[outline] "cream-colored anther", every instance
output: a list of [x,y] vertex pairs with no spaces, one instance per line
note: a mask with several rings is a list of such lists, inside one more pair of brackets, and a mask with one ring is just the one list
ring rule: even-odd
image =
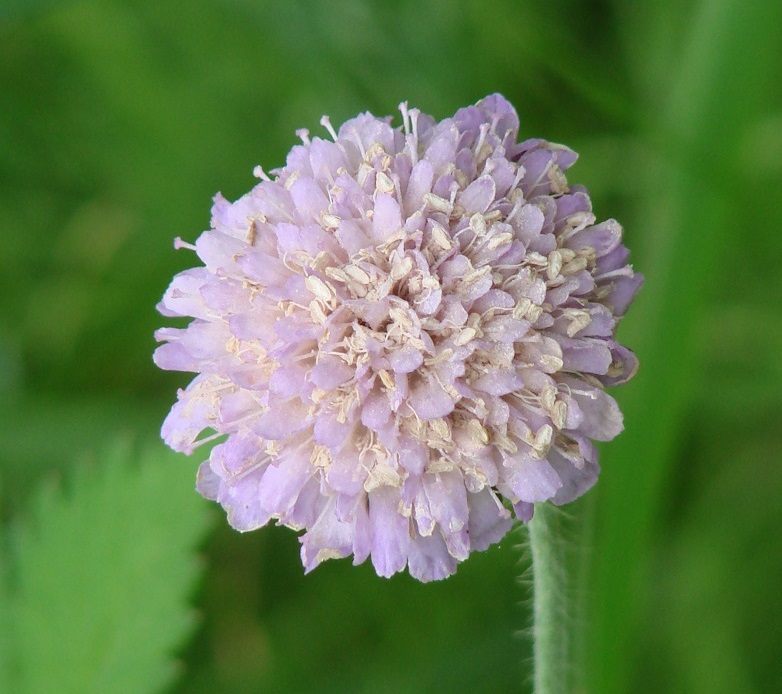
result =
[[390,390],[395,390],[395,384],[394,379],[391,373],[385,369],[380,369],[378,372],[378,376],[385,387]]
[[499,247],[503,245],[510,244],[513,240],[513,235],[509,232],[502,232],[504,233],[496,234],[491,237],[490,241],[487,244],[487,248],[490,250],[494,250]]
[[540,394],[540,402],[546,411],[550,411],[553,407],[555,403],[557,391],[555,387],[551,383],[547,383],[542,390]]
[[569,275],[576,274],[586,269],[588,262],[586,257],[580,256],[567,263],[563,266],[561,271],[563,275]]
[[319,324],[323,324],[326,322],[327,318],[322,305],[318,300],[312,300],[309,304],[309,311],[314,321]]
[[441,212],[449,215],[453,207],[451,202],[443,198],[432,193],[426,193],[424,196],[424,201],[428,207],[436,211]]
[[568,410],[567,402],[558,399],[551,410],[551,415],[552,421],[556,427],[560,430],[564,429],[566,425]]
[[481,445],[487,445],[490,439],[488,432],[484,426],[476,419],[470,419],[468,422],[468,429],[470,437],[472,440]]
[[454,344],[458,346],[462,346],[468,343],[475,338],[477,332],[475,328],[467,327],[460,331],[454,340]]
[[544,267],[548,265],[548,259],[543,255],[537,252],[533,251],[528,253],[527,253],[524,260],[529,265]]
[[393,280],[397,281],[407,276],[413,270],[413,261],[408,255],[402,259],[396,262],[392,265],[390,275]]
[[558,276],[563,266],[563,259],[561,253],[555,249],[548,255],[548,264],[546,272],[549,279],[552,280]]
[[547,424],[543,424],[535,435],[534,441],[532,445],[535,452],[541,457],[545,457],[550,448],[553,436],[553,428]]
[[469,223],[469,227],[476,235],[481,236],[486,233],[486,220],[484,216],[480,213],[476,213],[471,216]]
[[537,321],[541,315],[543,311],[542,307],[534,304],[531,304],[528,309],[526,314],[526,318],[532,323]]
[[531,300],[526,298],[522,297],[513,309],[512,315],[516,319],[522,319],[526,317],[529,310],[533,305]]
[[438,226],[434,226],[432,230],[432,240],[437,246],[443,250],[449,251],[453,247],[453,243],[442,227]]
[[345,273],[352,279],[361,284],[368,285],[371,281],[370,277],[363,269],[356,265],[351,264],[344,267]]
[[313,275],[311,275],[305,278],[305,287],[319,299],[327,303],[331,301],[334,295],[326,284],[319,278]]
[[544,354],[540,359],[543,365],[552,373],[559,371],[563,368],[564,364],[563,360],[561,358],[554,355]]
[[588,311],[581,309],[564,309],[563,314],[570,322],[566,330],[566,332],[569,337],[573,337],[591,324],[592,319]]
[[396,189],[392,180],[388,175],[381,171],[378,171],[376,175],[375,185],[378,192],[385,193],[390,193]]
[[322,224],[326,229],[333,230],[338,228],[341,222],[341,218],[334,214],[328,213],[324,213],[321,217]]

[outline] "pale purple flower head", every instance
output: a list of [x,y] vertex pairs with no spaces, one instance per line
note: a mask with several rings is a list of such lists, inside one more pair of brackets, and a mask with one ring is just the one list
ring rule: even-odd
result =
[[155,361],[161,368],[197,372],[163,424],[162,436],[173,449],[189,453],[204,441],[224,437],[198,471],[198,491],[225,507],[231,526],[247,532],[273,520],[303,532],[301,557],[307,572],[326,559],[351,555],[357,565],[370,557],[378,575],[389,576],[406,568],[423,582],[451,575],[459,562],[505,537],[515,517],[528,522],[536,502],[568,503],[595,484],[599,468],[593,441],[609,441],[622,430],[622,413],[603,388],[629,380],[638,367],[633,353],[613,339],[617,325],[643,280],[630,267],[620,225],[612,219],[597,224],[586,189],[568,185],[564,172],[577,160],[573,150],[538,139],[517,142],[519,121],[513,107],[497,93],[441,122],[401,104],[402,126],[365,112],[334,131],[328,119],[321,120],[331,139],[311,138],[306,130],[272,180],[258,167],[259,184],[234,203],[215,197],[211,227],[191,246],[206,265],[177,274],[158,308],[164,315],[193,317],[186,329],[159,329]]

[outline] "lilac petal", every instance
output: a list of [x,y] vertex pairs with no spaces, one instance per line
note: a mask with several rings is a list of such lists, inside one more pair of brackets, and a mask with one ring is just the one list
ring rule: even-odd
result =
[[306,365],[300,362],[291,362],[283,365],[276,369],[269,381],[268,387],[270,392],[282,398],[291,398],[297,395],[307,396],[306,395],[308,385],[306,381],[307,371]]
[[570,371],[597,374],[606,374],[612,362],[612,355],[605,341],[584,339],[578,340],[563,338],[557,338],[562,346],[562,356],[565,368]]
[[494,179],[490,176],[484,175],[474,181],[464,190],[457,196],[456,201],[465,211],[468,216],[477,213],[481,213],[485,212],[494,200],[496,193],[496,185]]
[[605,303],[610,306],[616,316],[623,316],[629,305],[640,289],[643,284],[644,279],[641,274],[637,273],[631,276],[615,278],[612,282],[612,291],[605,300]]
[[435,521],[448,533],[458,531],[466,526],[468,519],[468,510],[466,492],[463,479],[460,473],[452,471],[441,473],[425,475],[423,479],[424,489],[429,502],[430,511]]
[[232,336],[225,323],[212,323],[198,320],[194,320],[181,335],[179,344],[197,359],[211,360],[213,361],[225,356],[225,345]]
[[326,475],[329,485],[337,492],[351,496],[356,496],[362,492],[364,483],[368,475],[366,468],[362,466],[357,451],[347,448],[332,456],[332,461]]
[[305,573],[309,573],[323,561],[328,559],[345,557],[352,553],[353,545],[353,529],[350,523],[339,520],[334,511],[335,499],[332,499],[309,530],[300,538],[302,563],[305,568]]
[[498,371],[486,373],[472,382],[472,386],[476,389],[492,395],[499,396],[508,394],[519,390],[522,386],[522,380],[518,373],[513,369],[506,369]]
[[262,451],[262,441],[251,434],[240,434],[233,435],[223,443],[215,446],[212,450],[210,456],[210,463],[213,470],[222,478],[228,481],[236,477],[243,477],[254,469],[259,469],[267,461]]
[[545,220],[544,216],[539,207],[531,204],[526,204],[521,209],[516,218],[515,225],[518,231],[519,239],[527,245],[540,234]]
[[216,230],[239,239],[245,238],[250,224],[249,220],[258,216],[261,211],[259,200],[252,194],[245,195],[234,203],[229,202],[219,192],[213,199],[211,226]]
[[455,573],[457,565],[457,561],[449,552],[441,535],[435,534],[427,537],[420,536],[410,541],[408,566],[411,576],[423,582],[441,580]]
[[514,139],[518,132],[519,126],[519,119],[515,109],[509,101],[501,94],[497,93],[493,93],[479,101],[476,106],[485,112],[487,116],[487,121],[491,121],[495,123],[495,129],[497,133],[507,134]]
[[569,248],[577,251],[583,248],[591,248],[595,250],[597,257],[605,256],[615,249],[621,242],[623,230],[621,226],[613,218],[599,224],[588,227],[572,235],[568,240],[566,246]]
[[374,207],[373,224],[373,236],[377,243],[382,243],[390,236],[398,231],[402,226],[402,222],[401,213],[399,205],[393,196],[385,193],[377,194]]
[[421,160],[414,165],[411,172],[408,184],[404,197],[404,209],[408,216],[412,214],[423,207],[425,194],[431,191],[434,173],[433,167],[429,161]]
[[389,361],[393,370],[397,373],[410,373],[415,371],[423,364],[424,357],[420,350],[413,348],[402,348],[392,352],[389,356]]
[[355,371],[341,359],[330,355],[325,355],[309,372],[309,380],[318,387],[324,390],[329,391],[340,386],[350,380],[354,375]]
[[596,269],[599,274],[610,272],[623,268],[627,265],[629,257],[629,250],[621,244],[612,251],[604,256],[598,258],[596,264]]
[[519,340],[526,335],[530,328],[530,324],[527,320],[516,319],[509,315],[499,315],[483,325],[483,331],[486,338],[498,342],[514,342]]
[[337,144],[320,138],[313,138],[309,152],[311,168],[313,172],[313,176],[320,181],[325,181],[331,178],[336,178],[339,169],[345,165],[345,159],[342,151]]
[[241,532],[254,530],[267,524],[272,515],[262,506],[259,496],[259,482],[258,475],[250,475],[239,484],[228,487],[222,487],[218,500],[226,510],[229,524],[235,529]]
[[253,306],[253,298],[248,296],[244,291],[243,283],[224,276],[219,282],[210,282],[203,286],[200,291],[201,297],[206,307],[216,313],[220,313],[229,315],[252,310]]
[[506,196],[510,190],[516,178],[516,169],[510,162],[503,158],[499,157],[492,157],[491,161],[494,166],[490,174],[495,183],[496,188],[495,199],[502,198]]
[[402,467],[414,476],[420,476],[424,470],[429,461],[429,451],[428,447],[419,441],[410,437],[403,437],[400,442],[399,455],[399,461]]
[[612,363],[606,375],[600,377],[601,382],[608,386],[620,385],[628,381],[634,377],[638,369],[639,364],[636,356],[631,350],[613,341],[609,344],[612,356]]
[[220,487],[221,479],[212,469],[209,460],[202,462],[198,470],[196,484],[197,491],[205,498],[213,501],[217,499],[218,493]]
[[486,549],[492,544],[498,542],[505,536],[512,526],[512,520],[509,513],[490,489],[487,488],[476,494],[468,494],[468,504],[470,509],[469,522],[469,533],[471,546],[474,551],[482,551]]
[[609,441],[616,437],[623,429],[623,417],[615,400],[601,389],[578,382],[574,379],[568,377],[565,381],[571,389],[572,395],[583,415],[583,420],[579,426],[579,431],[591,438],[598,441]]
[[455,157],[457,144],[459,137],[459,133],[453,125],[449,124],[444,124],[439,126],[437,132],[425,152],[423,158],[431,164],[435,172],[439,172],[447,166],[449,162],[453,161]]
[[310,477],[300,491],[292,508],[279,518],[279,523],[295,529],[312,527],[316,521],[326,503],[326,499],[321,494],[321,482],[314,477]]
[[511,475],[508,480],[514,493],[521,501],[529,503],[545,501],[553,497],[562,486],[562,482],[552,467],[546,460],[539,460],[526,455],[517,455],[510,466],[512,470]]
[[371,556],[373,565],[378,575],[387,578],[398,572],[403,570],[407,562],[410,541],[409,520],[397,512],[401,495],[397,489],[385,486],[377,489],[369,495],[369,517],[371,528],[372,547]]
[[366,151],[375,143],[379,144],[383,150],[388,151],[392,150],[394,146],[394,132],[385,119],[375,118],[371,113],[363,113],[354,118],[347,121],[340,127],[338,133],[340,142],[347,140],[354,142]]
[[[492,308],[510,309],[515,307],[516,302],[511,294],[503,290],[492,289],[485,294],[473,303],[471,311],[482,314]],[[465,310],[464,314],[464,321],[458,325],[462,325],[467,319],[467,314]],[[464,309],[461,304],[457,305],[464,311]]]
[[550,451],[548,461],[559,477],[563,484],[551,501],[557,505],[562,505],[570,502],[580,497],[585,493],[596,483],[600,467],[597,463],[587,462],[582,469],[578,468],[555,451]]
[[446,416],[452,412],[455,405],[453,400],[432,377],[421,377],[411,389],[409,400],[410,407],[414,410],[418,417],[423,420],[431,420]]
[[294,206],[298,211],[303,222],[306,223],[313,221],[318,222],[323,211],[327,210],[329,205],[328,198],[321,188],[315,181],[310,178],[299,178],[292,185],[290,189],[290,193]]
[[367,504],[366,495],[361,495],[358,500],[353,510],[354,522],[353,550],[354,558],[354,565],[362,564],[369,557],[372,550],[372,531]]
[[157,308],[161,314],[168,317],[187,316],[208,319],[210,314],[203,302],[200,291],[203,286],[212,279],[206,268],[196,268],[191,270],[186,270],[175,276]]
[[272,516],[282,516],[291,509],[295,503],[299,493],[312,474],[309,459],[302,455],[289,455],[284,458],[277,460],[266,468],[258,489],[258,497],[262,508]]
[[246,254],[248,248],[247,244],[227,234],[214,231],[202,234],[197,240],[195,245],[199,256],[207,268],[224,270],[228,272],[237,272],[236,258]]
[[[153,360],[156,366],[165,370],[186,371],[197,372],[199,368],[198,360],[193,357],[179,342],[172,342],[158,346],[153,355]],[[156,339],[166,339],[157,337],[160,331],[156,332]]]
[[313,435],[315,442],[332,448],[341,445],[350,435],[354,427],[354,423],[349,421],[343,422],[338,421],[334,413],[324,412],[317,416],[314,424]]
[[290,274],[290,270],[286,268],[282,261],[277,258],[260,253],[250,253],[239,258],[237,262],[241,270],[250,278],[266,286],[278,286],[283,284]]
[[229,318],[228,324],[231,331],[236,338],[244,340],[264,340],[267,345],[273,344],[268,341],[270,336],[274,337],[274,329],[278,316],[273,312],[265,308],[260,308],[249,312],[237,315],[234,315]]
[[361,420],[366,427],[373,430],[378,430],[384,427],[388,422],[392,414],[387,395],[376,387],[367,397],[364,402],[362,407]]
[[513,505],[514,513],[517,519],[526,524],[533,518],[534,512],[534,504],[521,501]]
[[287,401],[279,401],[264,414],[259,417],[254,423],[253,428],[256,434],[264,438],[272,440],[280,440],[288,437],[300,430],[307,425],[307,406],[300,400],[295,398]]
[[212,427],[217,419],[216,408],[218,404],[211,396],[212,389],[224,385],[220,379],[201,375],[196,377],[186,389],[178,392],[178,402],[174,405],[164,421],[161,430],[161,435],[165,443],[173,449],[180,452],[191,453],[194,449],[196,439],[203,430]]
[[371,238],[367,230],[360,224],[355,221],[347,219],[341,219],[337,232],[337,237],[340,243],[351,256],[360,250],[371,245]]

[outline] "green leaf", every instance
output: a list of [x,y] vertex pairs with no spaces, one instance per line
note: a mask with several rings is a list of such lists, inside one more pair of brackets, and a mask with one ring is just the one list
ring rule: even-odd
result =
[[32,501],[30,517],[11,538],[12,606],[11,611],[15,684],[10,690],[21,693],[156,692],[173,680],[177,668],[171,656],[191,631],[196,620],[187,602],[201,569],[193,548],[203,539],[210,518],[205,504],[192,489],[191,473],[181,459],[158,448],[146,450],[137,461],[127,447],[117,447],[96,464],[76,467],[64,492],[53,484],[44,484]]

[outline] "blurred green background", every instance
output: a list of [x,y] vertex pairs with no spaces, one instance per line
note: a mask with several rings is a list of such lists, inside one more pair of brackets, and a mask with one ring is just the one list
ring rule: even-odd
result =
[[563,141],[582,154],[569,179],[590,187],[598,218],[617,217],[647,283],[619,333],[642,360],[637,380],[615,393],[625,412],[626,432],[602,451],[603,472],[597,488],[572,508],[585,561],[577,586],[586,608],[580,624],[584,692],[781,692],[782,465],[782,3],[765,0],[589,0],[275,1],[3,0],[0,4],[0,443],[0,692],[522,692],[530,690],[529,604],[523,529],[467,562],[445,583],[421,585],[405,576],[379,580],[368,567],[332,561],[303,577],[295,533],[276,527],[241,536],[191,490],[199,459],[169,454],[157,440],[158,427],[188,375],[160,373],[152,366],[153,330],[165,322],[153,309],[174,273],[193,263],[192,255],[172,250],[175,235],[191,241],[209,224],[210,197],[219,190],[232,200],[253,186],[252,168],[280,166],[299,126],[315,130],[324,112],[337,123],[363,110],[390,115],[402,99],[439,118],[496,90],[519,108],[523,136]]

